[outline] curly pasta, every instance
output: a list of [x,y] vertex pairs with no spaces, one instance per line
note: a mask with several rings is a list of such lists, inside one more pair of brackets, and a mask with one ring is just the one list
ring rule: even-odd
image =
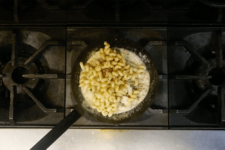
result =
[[[123,95],[127,95],[128,93],[128,87],[131,82],[134,86],[138,86],[138,82],[137,78],[138,74],[144,72],[146,68],[143,64],[137,68],[132,67],[126,64],[126,60],[124,59],[122,55],[117,53],[110,48],[110,44],[105,41],[104,43],[105,47],[99,50],[101,60],[95,60],[92,64],[86,63],[84,66],[83,62],[80,62],[80,66],[82,70],[80,77],[79,86],[94,93],[94,104],[91,106],[99,112],[101,112],[103,116],[111,117],[115,112],[116,114],[118,104],[121,99]],[[135,99],[141,91],[135,90],[128,95],[130,103],[135,100]]]

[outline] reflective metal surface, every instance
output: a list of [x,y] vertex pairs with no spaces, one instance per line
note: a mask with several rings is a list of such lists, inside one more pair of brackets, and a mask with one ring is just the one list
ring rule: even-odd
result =
[[[168,131],[168,130],[128,130],[88,130],[70,129],[57,140],[48,150],[87,150],[91,149],[95,150],[141,150],[145,149],[152,150],[223,150],[225,146],[225,131],[215,131],[177,130]],[[20,130],[14,129],[0,129],[0,149],[3,150],[7,149],[8,150],[24,150],[29,149],[50,130],[48,129],[24,129]]]

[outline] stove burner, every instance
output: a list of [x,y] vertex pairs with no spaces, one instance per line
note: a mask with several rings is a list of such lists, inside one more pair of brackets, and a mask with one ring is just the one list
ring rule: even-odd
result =
[[[12,33],[12,44],[8,44],[8,46],[1,47],[0,56],[1,62],[3,62],[3,69],[0,68],[0,82],[2,79],[4,90],[2,91],[0,85],[0,100],[1,104],[0,107],[9,110],[9,120],[13,125],[17,119],[20,121],[31,121],[43,118],[49,113],[55,113],[57,109],[49,109],[45,107],[46,103],[45,99],[42,99],[42,97],[46,92],[49,86],[51,78],[58,78],[58,74],[46,74],[49,72],[49,68],[48,64],[46,60],[42,55],[50,46],[59,45],[59,41],[47,41],[41,46],[37,49],[31,46],[24,43],[20,40],[20,34],[20,32]],[[11,48],[11,53],[9,52]],[[34,107],[35,111],[33,112]]]
[[23,77],[22,75],[24,74],[28,74],[30,72],[24,67],[18,67],[14,69],[12,73],[12,78],[15,83],[19,84],[23,84],[27,82],[28,80],[28,79]]
[[[223,67],[217,67],[216,59],[208,59],[207,61],[209,64],[208,68],[206,65],[201,64],[200,67],[197,68],[194,73],[197,75],[202,76],[206,76],[209,78],[205,79],[201,79],[201,78],[194,81],[191,81],[193,92],[195,92],[197,93],[203,90],[210,89],[211,89],[210,94],[217,95],[217,91],[219,86],[223,86],[225,79],[225,73],[222,68]],[[194,85],[192,84],[196,83],[198,88],[201,90],[199,90],[193,87]],[[225,61],[222,61],[222,65],[225,66]]]
[[12,86],[17,86],[17,93],[25,93],[23,89],[22,90],[23,86],[27,87],[31,89],[34,89],[38,83],[39,81],[39,79],[30,79],[22,77],[23,74],[32,73],[30,74],[35,74],[39,73],[38,67],[37,67],[35,63],[33,63],[27,66],[28,65],[24,65],[24,63],[26,60],[26,58],[20,57],[18,59],[17,66],[12,66],[12,65],[11,61],[7,63],[4,67],[2,72],[4,75],[3,81],[4,85],[8,88],[9,91]]
[[223,69],[219,68],[212,68],[214,69],[210,70],[209,75],[213,77],[210,79],[209,80],[210,83],[214,85],[222,85],[224,83],[225,79],[225,73]]
[[[188,109],[183,109],[175,110],[171,109],[170,112],[178,114],[181,114],[191,121],[196,123],[217,124],[223,124],[225,116],[223,112],[225,108],[223,104],[224,98],[225,77],[225,73],[224,69],[225,65],[225,61],[223,51],[224,53],[224,46],[222,40],[222,30],[212,31],[212,34],[205,33],[201,33],[203,38],[208,36],[206,35],[210,35],[211,43],[204,44],[202,43],[207,43],[202,40],[198,41],[199,34],[194,34],[189,37],[187,37],[184,39],[193,43],[193,45],[185,41],[176,41],[175,45],[183,46],[185,48],[186,52],[189,56],[189,60],[188,58],[186,64],[184,71],[186,75],[176,75],[174,79],[183,80],[190,80],[182,83],[187,86],[187,89],[192,89],[193,95],[191,93],[192,99],[196,99]],[[197,42],[199,42],[198,45],[205,45],[203,46],[198,46],[194,45]],[[195,49],[196,46],[199,49]]]

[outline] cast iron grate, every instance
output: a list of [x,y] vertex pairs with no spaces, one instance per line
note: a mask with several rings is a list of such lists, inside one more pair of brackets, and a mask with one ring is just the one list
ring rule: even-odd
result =
[[[37,51],[27,58],[19,56],[18,47],[18,40],[19,36],[17,33],[13,33],[12,36],[12,48],[11,59],[4,67],[1,71],[0,78],[0,88],[5,87],[10,91],[10,95],[9,116],[9,120],[12,125],[16,124],[15,123],[15,100],[18,99],[18,95],[24,94],[24,93],[28,95],[33,101],[36,105],[40,107],[43,112],[47,114],[50,113],[55,113],[59,111],[56,109],[50,109],[45,107],[38,99],[33,93],[34,89],[38,87],[40,85],[41,81],[44,81],[44,83],[47,83],[49,79],[64,79],[66,75],[60,74],[47,74],[43,67],[37,67],[37,62],[45,51],[50,47],[53,46],[63,45],[63,43],[58,41],[53,41],[51,40],[47,41],[41,46],[37,50]],[[41,94],[40,91],[39,94]]]
[[[199,65],[195,65],[196,67],[194,70],[195,75],[175,75],[171,77],[172,79],[183,80],[190,80],[192,84],[194,82],[198,89],[198,92],[202,91],[200,95],[197,99],[188,109],[170,109],[170,113],[180,114],[184,114],[186,115],[192,112],[196,107],[198,105],[209,95],[217,95],[217,103],[210,106],[214,109],[219,116],[220,118],[219,124],[224,124],[225,118],[225,114],[224,110],[225,108],[224,104],[225,80],[225,63],[223,59],[223,53],[222,36],[222,32],[221,30],[217,30],[213,32],[213,38],[212,36],[213,41],[211,49],[211,53],[215,55],[216,58],[213,58],[207,59],[203,56],[197,52],[193,46],[189,43],[185,41],[175,41],[175,43],[169,43],[172,45],[180,46],[184,47],[189,54],[191,54],[192,58],[199,62]],[[195,89],[192,90],[195,92]]]

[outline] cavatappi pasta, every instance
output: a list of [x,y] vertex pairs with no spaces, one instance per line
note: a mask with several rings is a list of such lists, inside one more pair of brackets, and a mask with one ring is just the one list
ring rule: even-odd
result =
[[83,62],[80,62],[80,66],[82,70],[80,76],[79,85],[80,87],[90,91],[94,94],[93,99],[93,103],[91,107],[102,113],[102,115],[110,117],[117,112],[118,104],[125,94],[128,98],[127,100],[130,105],[137,97],[140,92],[139,90],[132,90],[132,92],[128,91],[131,83],[135,86],[138,86],[139,83],[137,78],[138,74],[142,73],[146,71],[145,65],[141,65],[137,67],[133,67],[127,64],[125,58],[114,50],[110,48],[110,43],[104,42],[105,47],[99,50],[100,54],[100,58],[95,60],[90,63],[83,64]]

